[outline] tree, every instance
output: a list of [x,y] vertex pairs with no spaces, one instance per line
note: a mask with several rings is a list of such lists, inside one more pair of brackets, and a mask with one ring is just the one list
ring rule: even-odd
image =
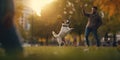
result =
[[[59,32],[61,25],[62,21],[69,19],[71,21],[70,26],[71,27],[72,27],[75,29],[71,32],[79,35],[85,34],[84,33],[84,31],[87,20],[86,17],[83,16],[82,13],[80,6],[83,5],[87,7],[87,11],[88,11],[92,10],[90,9],[93,5],[98,6],[99,9],[100,7],[99,11],[103,11],[104,16],[103,17],[103,26],[99,29],[100,35],[104,34],[109,30],[111,32],[118,32],[119,30],[119,19],[120,21],[119,15],[120,17],[119,10],[120,8],[118,7],[119,3],[118,5],[119,0],[117,0],[117,2],[113,0],[57,0],[57,1],[51,4],[49,4],[44,7],[41,12],[41,16],[38,16],[34,14],[29,16],[28,20],[31,20],[29,21],[31,25],[34,25],[30,27],[32,28],[30,29],[33,29],[33,32],[29,31],[34,34],[32,35],[37,38],[37,37],[46,38],[47,38],[47,39],[52,37],[52,36],[51,32],[53,31],[57,31],[57,33]],[[33,23],[32,21],[33,19]],[[114,24],[115,23],[117,24]],[[115,27],[117,28],[114,28]]]
[[15,23],[18,27],[19,22],[19,18],[24,14],[22,12],[24,8],[24,6],[22,2],[24,1],[21,0],[15,0],[15,4],[14,2],[15,6]]
[[100,9],[104,10],[103,11],[108,13],[110,17],[111,16],[112,16],[116,14],[120,13],[119,11],[120,11],[119,5],[120,1],[120,0],[95,0],[94,3],[94,5],[96,5],[100,7]]
[[23,3],[23,0],[14,0],[15,4],[14,2],[15,8],[15,14],[14,19],[16,27],[19,31],[23,38],[24,37],[25,39],[25,35],[26,36],[23,28],[21,24],[19,22],[21,17],[22,19],[23,17],[23,11],[25,7]]

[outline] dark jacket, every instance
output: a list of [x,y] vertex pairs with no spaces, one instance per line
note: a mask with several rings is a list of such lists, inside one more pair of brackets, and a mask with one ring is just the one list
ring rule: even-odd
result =
[[98,13],[90,14],[86,13],[83,9],[83,13],[87,18],[88,16],[88,21],[86,27],[87,28],[98,29],[102,23],[102,19],[100,15]]

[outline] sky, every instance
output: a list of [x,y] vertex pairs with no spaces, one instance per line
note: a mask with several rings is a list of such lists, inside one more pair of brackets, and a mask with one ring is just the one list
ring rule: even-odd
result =
[[24,0],[23,3],[25,6],[28,6],[24,9],[26,13],[28,13],[32,11],[34,12],[39,16],[41,16],[41,11],[44,7],[45,6],[48,4],[49,4],[56,1],[57,0]]

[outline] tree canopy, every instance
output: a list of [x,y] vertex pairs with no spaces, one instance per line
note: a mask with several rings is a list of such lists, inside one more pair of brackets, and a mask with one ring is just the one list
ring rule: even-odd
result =
[[[71,32],[79,35],[84,34],[84,31],[87,20],[87,18],[82,15],[82,12],[80,6],[83,5],[86,7],[88,12],[91,11],[91,8],[93,5],[98,7],[99,8],[99,12],[102,12],[102,15],[104,15],[103,20],[103,24],[101,28],[99,29],[101,34],[101,35],[105,33],[105,32],[109,30],[111,32],[119,32],[120,30],[119,26],[120,24],[120,17],[119,19],[120,13],[120,8],[119,6],[120,0],[57,0],[57,1],[51,4],[46,5],[41,11],[41,16],[37,16],[36,14],[32,14],[28,16],[30,17],[26,17],[26,20],[29,20],[30,25],[31,23],[31,28],[29,32],[29,33],[33,33],[34,37],[43,37],[48,38],[52,37],[51,31],[56,31],[58,33],[61,27],[61,23],[65,20],[69,19],[71,23],[70,22],[70,27],[72,27],[75,29]],[[16,1],[17,6],[16,10],[17,14],[18,17],[16,18],[21,17],[22,13],[18,11],[25,10],[22,8],[27,8],[24,6],[20,4],[22,3],[17,3]],[[33,32],[30,31],[33,29]],[[23,31],[22,29],[21,31]]]

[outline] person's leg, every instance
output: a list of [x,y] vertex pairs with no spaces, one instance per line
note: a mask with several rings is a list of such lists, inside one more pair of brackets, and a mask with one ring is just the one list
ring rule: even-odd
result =
[[90,46],[89,42],[89,38],[88,40],[89,36],[89,35],[91,31],[89,28],[86,28],[85,31],[85,38],[87,46]]
[[94,30],[92,31],[97,43],[98,48],[100,46],[100,42],[97,32],[97,30]]

